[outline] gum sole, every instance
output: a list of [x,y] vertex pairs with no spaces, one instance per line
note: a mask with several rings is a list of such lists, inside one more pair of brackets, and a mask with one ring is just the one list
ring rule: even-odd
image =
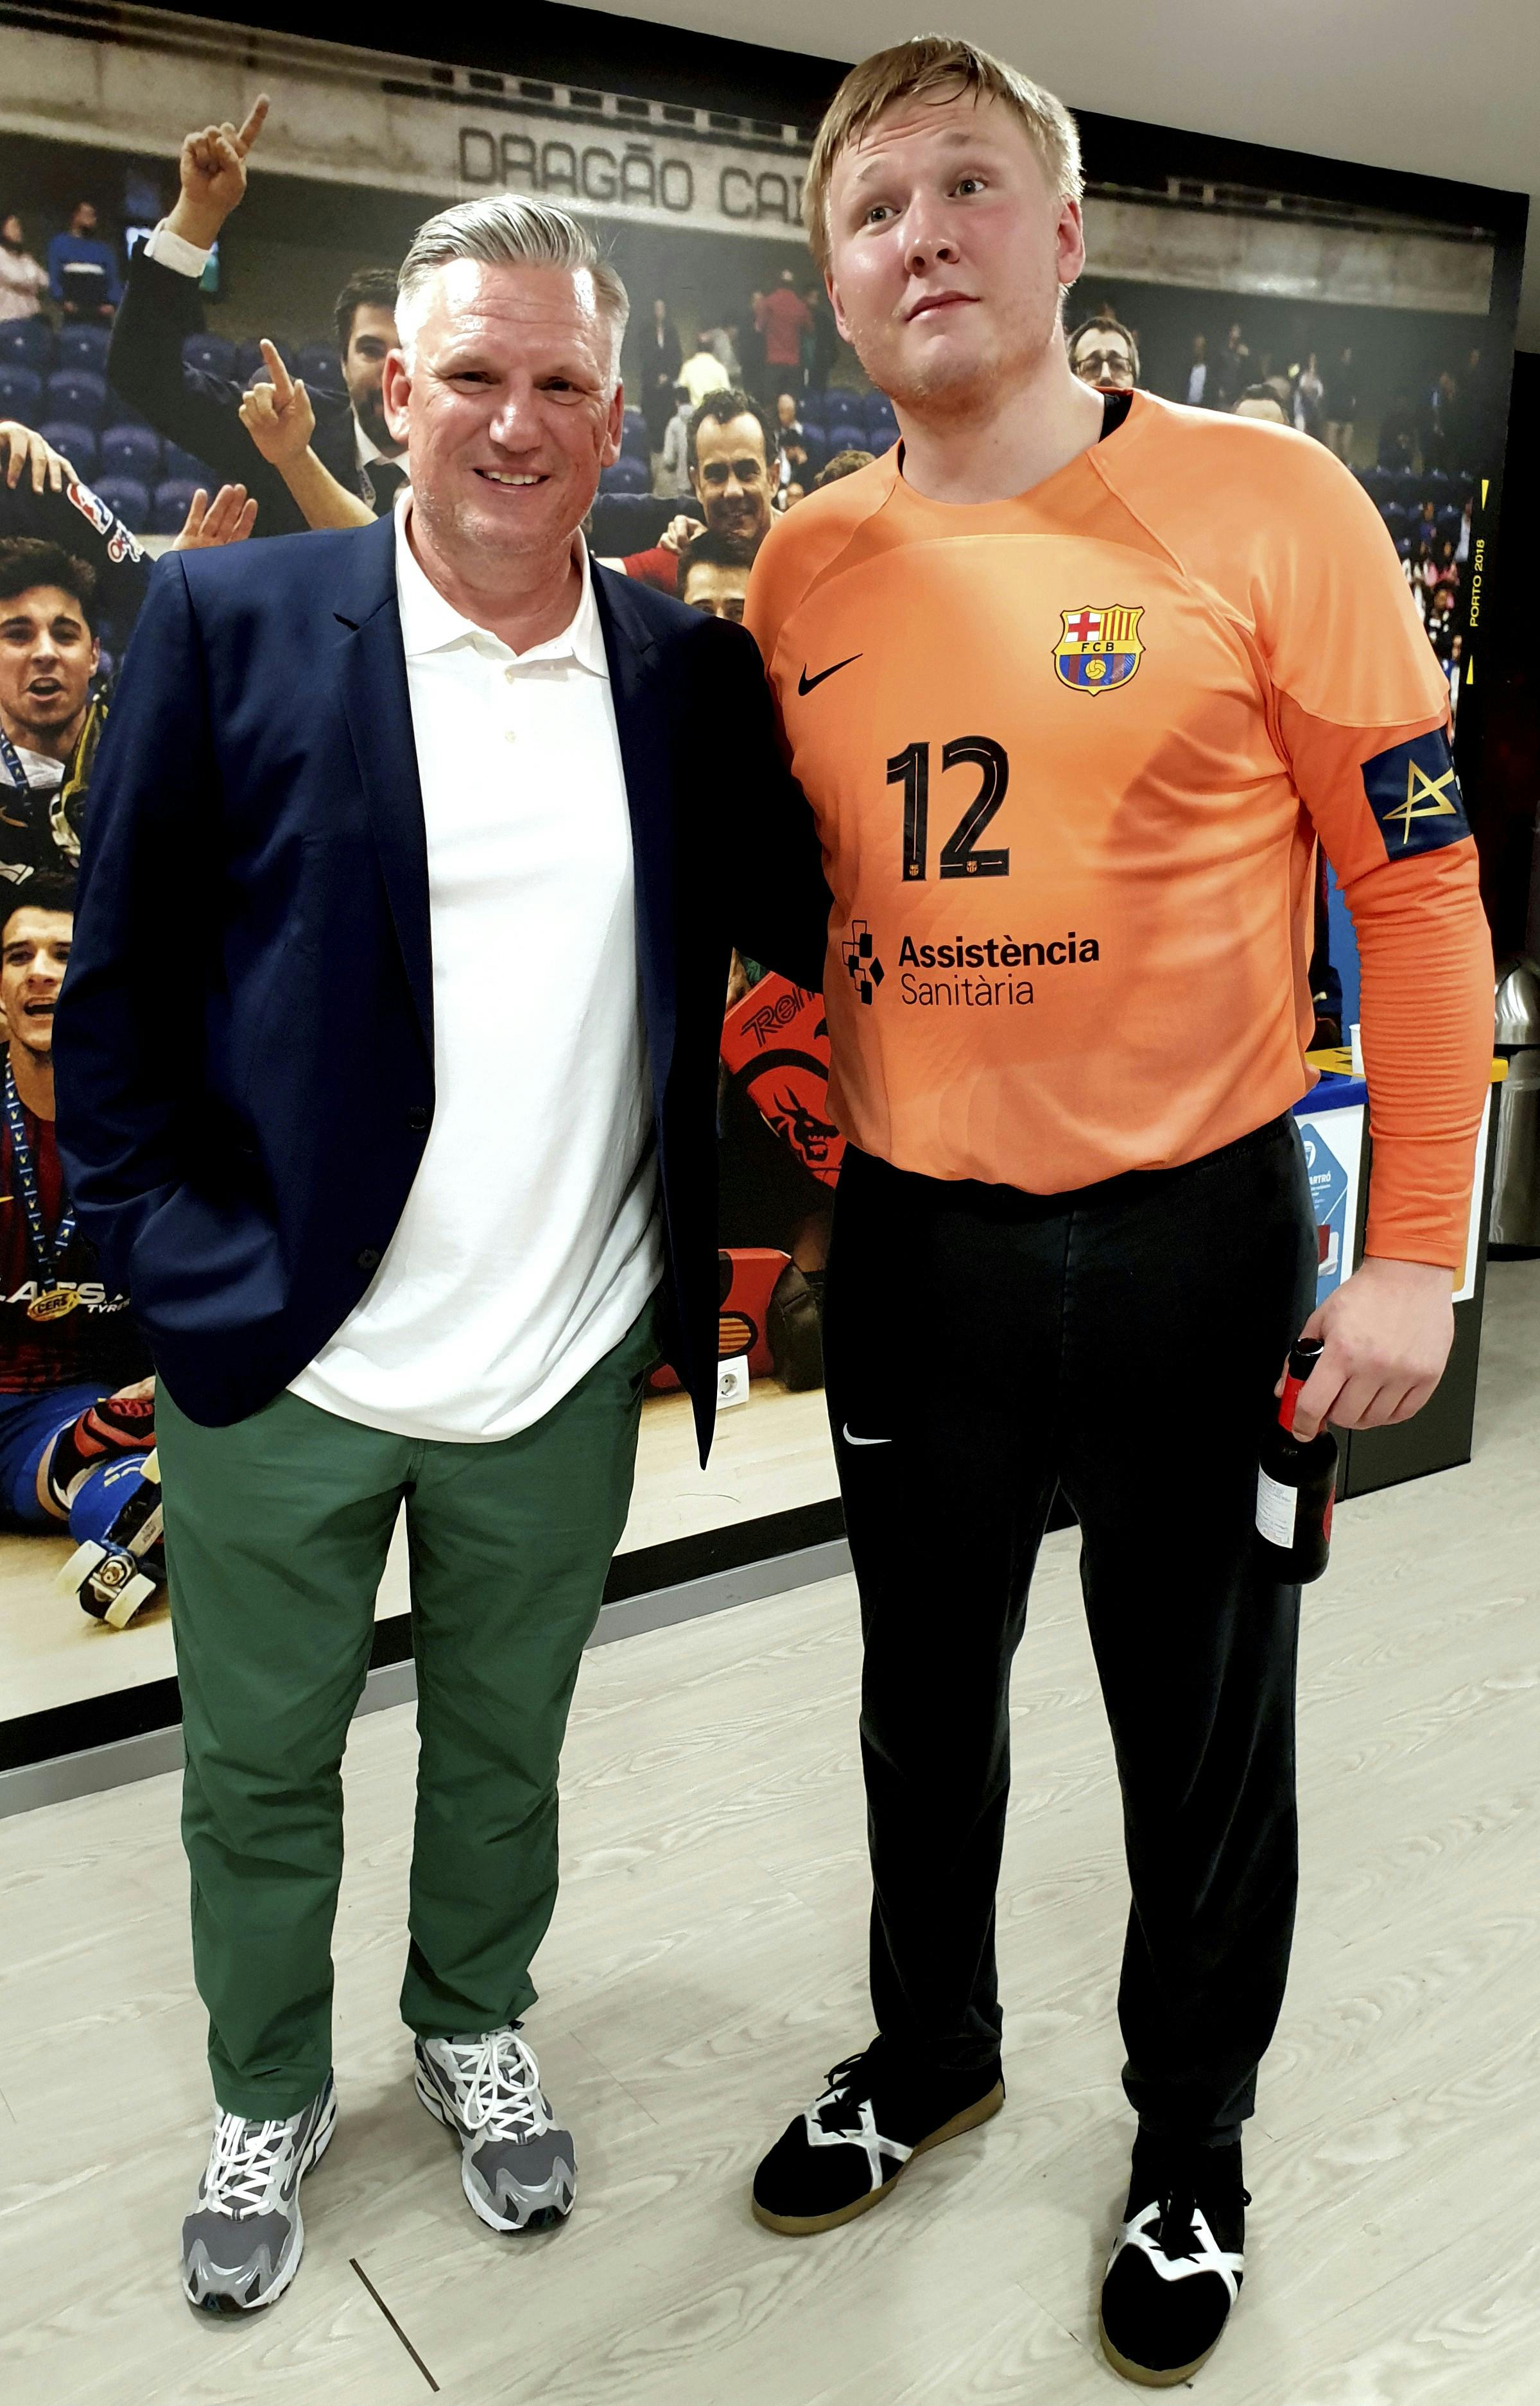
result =
[[1109,2363],[1120,2375],[1135,2385],[1151,2388],[1173,2387],[1190,2380],[1209,2359],[1218,2344],[1218,2339],[1197,2358],[1183,2367],[1163,2371],[1156,2371],[1139,2366],[1123,2356],[1111,2342],[1098,2314],[1098,2331],[1101,2346]]
[[849,2205],[824,2215],[802,2217],[776,2215],[751,2200],[752,2215],[761,2226],[781,2234],[793,2236],[816,2235],[853,2220],[885,2201],[893,2193],[911,2163],[922,2155],[982,2124],[1000,2110],[1005,2101],[1004,2082],[1000,2082],[982,2099],[918,2143],[901,2169],[881,2187],[871,2190]]

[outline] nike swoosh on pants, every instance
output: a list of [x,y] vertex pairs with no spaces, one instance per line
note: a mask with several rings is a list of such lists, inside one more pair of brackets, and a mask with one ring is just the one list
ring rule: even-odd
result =
[[854,1446],[869,1446],[884,1445],[893,1442],[891,1437],[871,1437],[855,1436],[849,1428],[848,1423],[843,1426],[843,1437],[846,1442]]

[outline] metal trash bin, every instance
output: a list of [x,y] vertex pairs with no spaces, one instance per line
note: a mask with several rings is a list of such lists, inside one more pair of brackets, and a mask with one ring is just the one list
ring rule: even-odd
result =
[[1491,1251],[1530,1253],[1540,1253],[1540,971],[1532,961],[1520,960],[1499,977],[1496,989],[1494,1040],[1497,1054],[1507,1060],[1507,1077],[1502,1085],[1498,1115],[1489,1240]]

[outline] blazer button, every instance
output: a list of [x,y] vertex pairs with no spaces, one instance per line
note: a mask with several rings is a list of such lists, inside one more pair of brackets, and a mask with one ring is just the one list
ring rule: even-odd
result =
[[407,1127],[414,1132],[422,1132],[428,1130],[431,1115],[427,1107],[416,1106],[409,1109],[406,1116]]
[[356,1265],[360,1270],[371,1271],[377,1267],[381,1259],[381,1254],[377,1250],[366,1247],[356,1255]]

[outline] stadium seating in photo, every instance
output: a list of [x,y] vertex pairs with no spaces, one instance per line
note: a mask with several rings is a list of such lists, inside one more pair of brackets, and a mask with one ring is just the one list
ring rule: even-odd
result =
[[151,498],[149,520],[143,531],[155,535],[175,535],[180,531],[199,486],[207,490],[212,480],[205,476],[195,480],[174,478],[165,479],[157,486]]
[[651,486],[651,474],[648,462],[631,456],[624,456],[601,470],[600,477],[600,492],[604,495],[627,495],[648,496]]
[[682,513],[699,519],[699,509],[693,498],[685,500],[654,496],[645,492],[600,493],[594,502],[589,523],[591,550],[600,558],[625,557],[653,547],[673,517]]
[[40,316],[21,319],[0,323],[0,368],[21,367],[30,369],[40,375],[52,367],[54,355],[53,328]]
[[134,532],[148,532],[151,508],[150,489],[142,479],[130,476],[107,476],[98,478],[93,488],[99,499]]
[[103,475],[134,477],[151,486],[159,479],[162,454],[162,439],[148,427],[121,424],[104,429],[98,446],[100,469]]
[[110,332],[105,325],[72,324],[61,327],[56,335],[54,358],[58,369],[86,369],[105,375]]
[[100,429],[107,414],[108,388],[104,375],[97,369],[83,367],[66,367],[54,370],[49,376],[43,389],[43,403],[48,416],[68,418]]
[[36,370],[23,363],[8,361],[0,366],[0,416],[35,425],[42,405],[43,379]]
[[185,334],[180,347],[183,364],[228,380],[235,374],[235,346],[224,336],[206,332]]
[[75,421],[49,420],[37,430],[44,440],[65,458],[81,479],[92,484],[98,473],[99,452],[98,437],[94,431]]
[[339,392],[343,389],[342,374],[335,347],[332,343],[320,342],[303,345],[296,354],[295,373],[304,379],[312,393],[321,390]]

